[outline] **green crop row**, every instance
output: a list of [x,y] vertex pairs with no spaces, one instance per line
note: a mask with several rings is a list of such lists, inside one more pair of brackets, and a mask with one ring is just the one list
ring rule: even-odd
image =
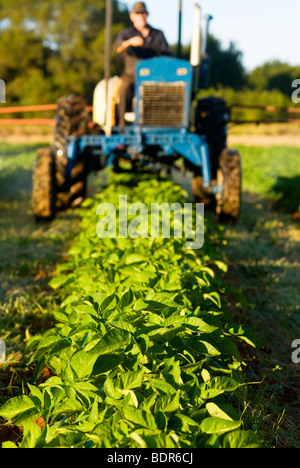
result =
[[[68,261],[58,266],[50,285],[59,292],[61,304],[60,311],[55,313],[56,325],[41,336],[33,337],[28,346],[36,350],[31,362],[36,362],[36,383],[45,367],[52,371],[52,376],[42,383],[30,385],[27,393],[8,400],[0,409],[0,416],[15,425],[24,427],[20,448],[62,447],[133,448],[222,448],[259,447],[262,443],[259,435],[245,427],[240,412],[237,395],[242,395],[246,385],[238,343],[242,340],[253,346],[250,333],[241,326],[234,324],[221,298],[225,287],[217,273],[227,267],[215,257],[215,244],[222,241],[222,229],[217,227],[211,228],[205,223],[205,246],[199,250],[186,250],[185,239],[137,238],[98,239],[96,232],[97,221],[96,210],[99,203],[109,202],[117,206],[119,194],[127,195],[129,203],[139,201],[148,205],[153,202],[185,203],[185,194],[181,188],[168,181],[145,177],[136,183],[132,176],[116,176],[109,186],[92,200],[88,198],[82,211],[82,229],[69,252]],[[5,442],[2,447],[16,447],[13,442]],[[43,422],[42,429],[34,422],[38,419]]]

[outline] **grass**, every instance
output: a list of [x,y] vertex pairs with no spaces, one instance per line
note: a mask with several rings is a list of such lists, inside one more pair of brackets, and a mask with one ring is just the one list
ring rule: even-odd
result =
[[[299,226],[290,215],[297,208],[296,199],[299,203],[299,188],[295,182],[299,176],[298,150],[274,147],[269,149],[249,147],[239,147],[243,158],[244,174],[243,211],[239,225],[226,228],[227,247],[223,250],[224,260],[229,263],[229,273],[227,279],[233,287],[238,289],[246,301],[237,301],[232,298],[230,305],[236,316],[240,315],[242,319],[258,336],[262,344],[261,348],[254,354],[244,356],[250,380],[261,383],[250,388],[249,394],[245,397],[247,414],[252,423],[266,433],[266,439],[270,447],[300,447],[299,433],[300,413],[299,393],[300,375],[299,367],[291,362],[291,342],[300,335],[300,322],[299,318],[300,304],[299,272],[300,264],[300,235]],[[276,190],[279,181],[284,181],[284,188],[290,186],[296,190]]]
[[[240,402],[250,423],[266,434],[267,447],[300,447],[298,428],[300,424],[299,386],[300,382],[299,367],[291,362],[291,342],[300,337],[299,303],[300,231],[292,216],[299,200],[299,149],[282,147],[261,148],[241,146],[240,150],[243,158],[243,207],[241,220],[237,225],[226,227],[227,246],[221,246],[221,252],[229,266],[226,282],[240,293],[239,300],[227,290],[229,306],[236,317],[256,332],[262,344],[261,348],[251,355],[245,348],[244,359],[249,380],[256,382],[243,397]],[[62,212],[52,224],[36,224],[32,216],[30,196],[32,170],[35,152],[39,144],[20,145],[0,143],[0,337],[6,341],[8,363],[1,366],[0,383],[0,405],[6,398],[20,394],[32,370],[27,364],[31,350],[25,347],[29,337],[41,333],[52,326],[52,314],[58,307],[56,294],[47,286],[56,265],[62,261],[76,232],[80,230],[79,219],[76,211]]]
[[[53,325],[52,319],[53,313],[58,307],[58,300],[54,291],[48,285],[57,264],[63,260],[76,234],[80,231],[80,225],[79,216],[76,210],[60,213],[52,223],[36,223],[32,215],[31,199],[32,173],[36,150],[46,143],[22,144],[0,143],[0,306],[0,338],[5,340],[7,350],[6,363],[0,366],[0,405],[9,397],[21,393],[26,381],[32,373],[33,368],[27,364],[32,351],[26,346],[30,337],[42,333]],[[90,195],[104,182],[100,177],[90,176]]]
[[284,177],[291,180],[300,175],[299,152],[299,148],[277,147],[265,148],[242,146],[239,149],[242,155],[243,161],[243,187],[244,191],[256,193],[269,198],[276,198],[276,191],[274,188],[279,178]]
[[30,351],[26,352],[26,343],[29,337],[41,332],[52,325],[52,314],[57,306],[55,296],[48,284],[55,266],[63,257],[75,231],[79,229],[78,218],[75,212],[64,213],[51,224],[36,224],[32,216],[31,203],[31,185],[32,171],[36,149],[40,144],[24,145],[2,144],[0,146],[0,308],[0,338],[5,339],[7,350],[7,363],[1,366],[0,383],[0,403],[13,393],[22,391],[22,387],[25,377],[30,370],[27,365],[28,358]]

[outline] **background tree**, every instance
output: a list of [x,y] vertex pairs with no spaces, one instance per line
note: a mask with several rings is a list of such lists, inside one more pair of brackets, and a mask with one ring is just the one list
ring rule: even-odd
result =
[[[10,102],[33,103],[52,102],[59,96],[73,92],[85,95],[90,99],[95,85],[103,76],[105,30],[105,0],[68,0],[68,2],[41,0],[24,0],[20,2],[15,0],[2,0],[0,4],[0,48],[2,52],[0,58],[0,76],[7,82],[7,97]],[[114,0],[114,17],[113,38],[125,26],[129,24],[128,10]],[[118,60],[113,60],[112,72],[116,73],[119,66]]]
[[[209,87],[216,87],[220,85],[224,87],[228,87],[236,89],[241,89],[247,82],[247,77],[242,61],[242,52],[237,50],[233,42],[230,44],[228,49],[223,49],[220,41],[210,34],[208,44],[208,54],[210,58],[210,66]],[[188,60],[190,57],[190,46],[182,46],[182,58]],[[172,48],[173,55],[176,55],[177,49],[177,45],[173,45]]]
[[[58,0],[0,0],[0,76],[7,84],[6,94],[8,104],[33,104],[55,102],[58,97],[74,92],[86,96],[91,104],[95,84],[104,77],[105,0],[69,0],[65,2]],[[208,53],[211,59],[209,86],[217,91],[221,89],[240,91],[253,90],[253,99],[257,102],[256,93],[263,91],[282,94],[285,98],[290,97],[292,80],[300,77],[300,67],[294,67],[278,61],[268,62],[257,68],[247,75],[242,62],[242,54],[232,42],[228,48],[223,48],[221,42],[214,37],[209,36]],[[119,0],[114,0],[114,11],[113,40],[119,31],[130,24],[128,9]],[[122,62],[113,51],[112,62],[112,74],[120,74]],[[189,60],[190,46],[183,46],[183,58]],[[177,45],[173,45],[173,55],[176,56]]]
[[291,85],[293,80],[300,77],[300,67],[292,66],[286,63],[283,63],[277,60],[272,61],[264,63],[263,65],[254,69],[249,75],[248,81],[250,87],[259,90],[267,90],[271,91],[274,90],[278,90],[287,96],[291,96]]
[[232,41],[227,49],[223,49],[220,41],[212,36],[210,36],[208,43],[208,54],[211,58],[210,81],[210,86],[216,86],[220,85],[238,90],[245,86],[247,82],[246,72],[242,63],[242,52],[236,49],[235,45]]

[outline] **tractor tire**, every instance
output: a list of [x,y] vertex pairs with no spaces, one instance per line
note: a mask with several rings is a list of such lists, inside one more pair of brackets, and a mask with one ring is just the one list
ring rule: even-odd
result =
[[51,149],[47,147],[38,149],[36,156],[32,182],[32,205],[33,211],[36,221],[49,221],[54,219],[56,214],[55,193],[56,192],[55,185],[55,160],[54,155]]
[[219,159],[219,168],[217,172],[217,185],[222,187],[221,193],[216,196],[216,212],[220,221],[223,222],[235,223],[239,218],[241,207],[241,192],[242,170],[241,158],[239,152],[235,150],[231,150],[226,148],[222,152]]
[[71,172],[70,179],[70,183],[66,191],[59,191],[66,183],[66,168],[68,160],[67,157],[67,137],[72,136],[80,136],[89,133],[89,126],[90,119],[86,109],[87,103],[83,97],[72,94],[60,98],[57,102],[58,107],[56,117],[56,125],[54,133],[54,142],[56,166],[56,181],[58,189],[56,204],[57,210],[63,210],[69,207],[75,207],[80,205],[86,196],[86,179],[87,175],[85,158],[83,154],[81,160],[77,162]]

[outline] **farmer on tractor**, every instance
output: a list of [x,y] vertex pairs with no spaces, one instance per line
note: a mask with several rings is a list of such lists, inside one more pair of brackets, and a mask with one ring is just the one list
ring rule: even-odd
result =
[[[113,0],[106,0],[105,78],[99,82],[95,88],[93,100],[93,121],[96,125],[92,129],[86,101],[83,97],[72,94],[59,99],[52,147],[42,147],[36,156],[33,180],[33,210],[37,220],[54,219],[56,211],[80,205],[86,196],[87,176],[94,170],[98,171],[113,166],[114,170],[119,170],[118,162],[123,159],[131,161],[133,171],[136,165],[152,172],[153,166],[176,167],[175,162],[183,158],[183,169],[192,174],[191,187],[192,201],[210,203],[214,206],[219,220],[237,221],[240,212],[242,171],[240,152],[227,148],[227,130],[229,119],[229,110],[224,100],[213,96],[197,99],[197,91],[203,88],[199,78],[204,59],[201,43],[201,6],[195,4],[195,23],[192,36],[190,61],[170,56],[170,49],[162,32],[153,28],[147,23],[148,12],[144,2],[135,3],[130,15],[133,25],[120,34],[116,43],[117,52],[125,54],[125,70],[123,75],[121,112],[118,107],[119,91],[122,81],[118,76],[112,77],[110,67]],[[135,107],[126,113],[126,93],[134,85]],[[205,44],[207,43],[209,16],[206,29]],[[117,118],[121,114],[122,128]]]
[[171,50],[165,37],[162,31],[154,28],[147,23],[149,13],[144,2],[136,2],[133,6],[130,16],[132,22],[132,26],[120,32],[115,42],[116,53],[124,55],[124,70],[122,76],[122,83],[119,92],[119,101],[120,99],[118,114],[119,124],[122,128],[125,124],[125,120],[124,116],[126,112],[131,104],[134,94],[135,72],[137,61],[162,55],[171,55]]

